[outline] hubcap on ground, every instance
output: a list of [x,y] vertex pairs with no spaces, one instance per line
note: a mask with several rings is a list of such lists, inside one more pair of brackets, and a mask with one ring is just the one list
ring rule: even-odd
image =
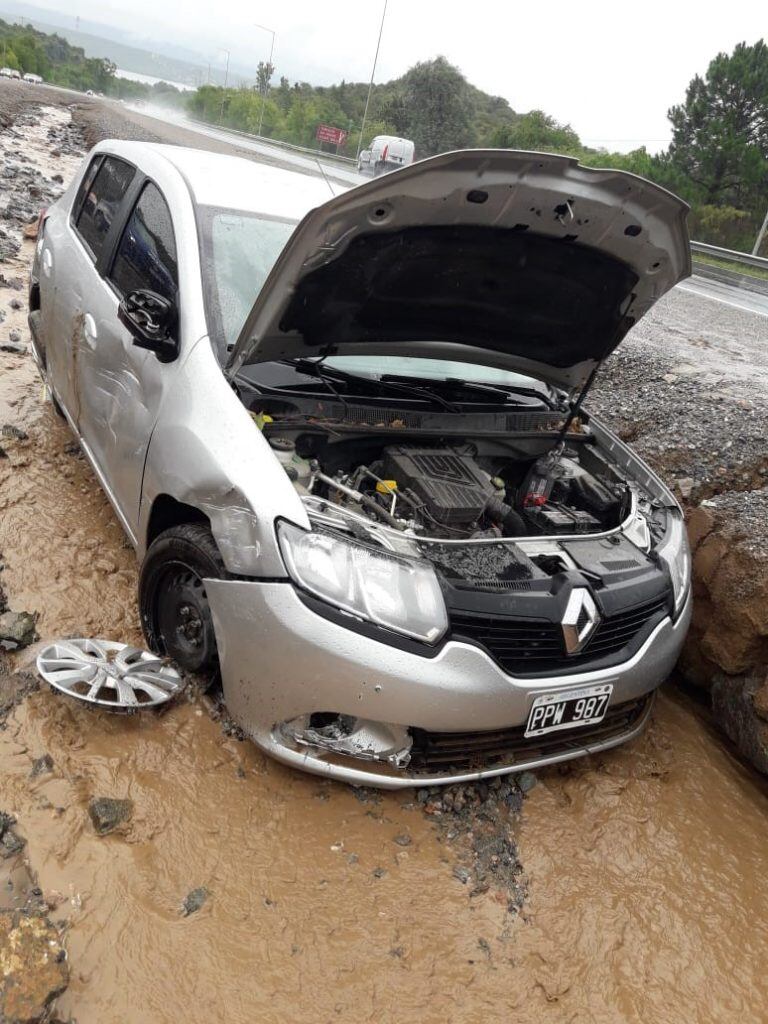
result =
[[43,679],[56,689],[89,703],[115,710],[128,710],[159,705],[171,699],[181,688],[181,679],[178,673],[155,655],[128,645],[100,639],[73,639],[53,643],[44,648],[37,658],[37,668]]

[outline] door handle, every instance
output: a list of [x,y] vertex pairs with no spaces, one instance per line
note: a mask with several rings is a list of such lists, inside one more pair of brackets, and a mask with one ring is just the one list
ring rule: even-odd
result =
[[97,338],[97,330],[96,323],[93,317],[89,312],[84,315],[83,327],[85,336],[91,341],[95,341]]

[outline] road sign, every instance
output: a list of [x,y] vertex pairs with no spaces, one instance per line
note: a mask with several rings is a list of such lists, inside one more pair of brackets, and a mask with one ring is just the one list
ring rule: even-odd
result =
[[322,124],[317,126],[316,135],[317,142],[324,142],[333,144],[337,146],[341,145],[347,140],[348,132],[342,129]]

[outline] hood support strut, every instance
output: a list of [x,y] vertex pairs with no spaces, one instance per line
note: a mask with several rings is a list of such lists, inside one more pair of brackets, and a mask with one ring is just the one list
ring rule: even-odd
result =
[[570,410],[562,427],[558,435],[555,448],[564,446],[565,439],[570,428],[575,419],[579,416],[582,406],[588,395],[598,371],[602,365],[603,360],[600,360],[594,367],[575,400],[570,403]]

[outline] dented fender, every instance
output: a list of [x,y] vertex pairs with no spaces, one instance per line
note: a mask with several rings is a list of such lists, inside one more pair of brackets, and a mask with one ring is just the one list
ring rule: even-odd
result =
[[168,391],[149,444],[143,480],[138,529],[138,555],[143,559],[152,507],[159,496],[165,495],[199,510],[209,519],[212,532],[227,570],[238,575],[273,578],[286,576],[273,527],[277,516],[287,516],[298,525],[310,526],[299,496],[255,423],[225,379],[206,336],[195,345],[178,370],[173,389]]

